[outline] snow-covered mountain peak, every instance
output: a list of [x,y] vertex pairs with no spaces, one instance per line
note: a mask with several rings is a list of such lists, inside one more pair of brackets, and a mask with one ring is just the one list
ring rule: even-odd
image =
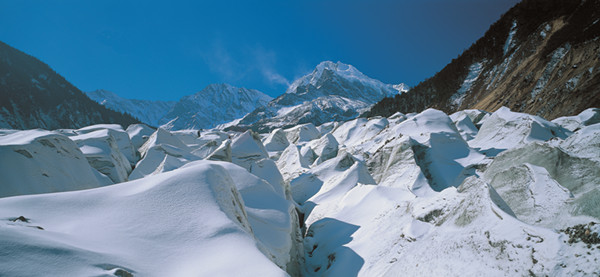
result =
[[410,86],[404,83],[398,83],[400,84],[393,85],[393,88],[397,90],[400,93],[408,92],[410,90]]
[[161,119],[161,124],[166,124],[162,127],[175,130],[186,129],[211,128],[219,124],[240,118],[252,111],[267,104],[273,98],[257,90],[244,88],[240,88],[227,84],[210,84],[200,91],[192,95],[182,97],[178,103]]
[[199,99],[202,101],[206,101],[207,97],[211,98],[219,102],[226,101],[226,99],[243,99],[248,100],[252,102],[260,102],[265,103],[272,100],[273,98],[257,90],[252,89],[240,88],[228,84],[222,83],[208,84],[204,89],[190,96],[183,97],[190,97],[194,99]]
[[318,125],[330,120],[347,120],[355,118],[362,112],[381,99],[397,95],[400,91],[393,86],[371,78],[362,73],[353,66],[339,62],[324,61],[317,65],[313,71],[293,82],[286,92],[269,103],[266,107],[262,107],[250,113],[238,122],[238,125],[249,126],[259,131],[270,130],[275,128],[295,125],[301,123],[311,123]]
[[145,123],[154,126],[162,126],[167,129],[174,130],[187,129],[210,128],[222,123],[241,118],[249,112],[268,103],[273,98],[259,91],[252,89],[240,88],[227,84],[222,83],[218,84],[211,84],[195,94],[184,96],[178,102],[170,101],[158,101],[127,99],[107,90],[98,90],[86,93],[91,99],[113,110],[128,113]]
[[210,84],[208,85],[202,90],[196,93],[195,95],[203,95],[212,94],[210,95],[219,94],[233,94],[239,89],[231,85],[223,83],[213,83],[215,84]]
[[315,77],[320,78],[324,70],[328,70],[334,72],[339,75],[343,76],[347,78],[362,79],[368,79],[368,77],[351,65],[343,63],[339,61],[336,63],[329,61],[322,61],[315,69],[312,75]]
[[[309,93],[309,89],[304,89],[309,85],[319,89],[326,83],[340,83],[347,82],[354,83],[355,87],[357,85],[375,89],[381,92],[386,96],[390,96],[399,93],[393,87],[392,85],[386,84],[378,80],[370,78],[351,65],[340,62],[335,63],[331,61],[323,61],[315,67],[315,68],[311,73],[304,76],[293,82],[285,93],[304,94]],[[329,94],[336,94],[334,93],[326,93]]]

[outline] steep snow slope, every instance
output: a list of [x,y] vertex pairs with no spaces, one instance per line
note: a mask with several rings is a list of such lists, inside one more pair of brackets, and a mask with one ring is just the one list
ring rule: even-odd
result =
[[147,100],[129,99],[123,98],[112,92],[104,90],[98,90],[85,93],[91,99],[108,108],[116,111],[129,114],[140,120],[142,122],[152,126],[159,126],[160,120],[172,109],[176,102],[172,101],[157,101]]
[[267,131],[281,127],[287,127],[304,123],[311,123],[318,125],[331,120],[339,121],[353,119],[372,105],[383,98],[395,95],[405,90],[405,86],[401,85],[393,86],[368,77],[350,65],[339,62],[335,63],[329,61],[325,61],[316,66],[313,72],[300,78],[293,83],[284,94],[278,97],[265,106],[251,112],[237,123],[241,126],[251,126],[254,130]]

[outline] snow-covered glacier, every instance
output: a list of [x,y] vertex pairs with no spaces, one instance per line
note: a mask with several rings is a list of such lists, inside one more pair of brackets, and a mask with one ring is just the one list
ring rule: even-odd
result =
[[465,110],[449,115],[433,108],[417,113],[327,122],[316,126],[311,122],[275,129],[267,133],[225,131],[218,129],[172,131],[136,124],[124,129],[117,125],[96,125],[74,130],[0,130],[0,276],[401,276],[591,276],[600,275],[600,109],[588,109],[578,115],[551,120],[501,108],[492,113],[478,110]]

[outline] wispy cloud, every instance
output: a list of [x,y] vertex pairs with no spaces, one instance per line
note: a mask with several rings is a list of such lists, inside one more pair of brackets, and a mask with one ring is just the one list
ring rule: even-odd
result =
[[203,57],[210,70],[218,74],[225,80],[229,82],[233,82],[241,80],[245,77],[246,73],[242,68],[244,68],[240,62],[234,58],[233,53],[226,48],[220,40],[213,41],[208,50],[204,52]]
[[216,39],[203,50],[202,57],[211,71],[215,73],[225,82],[236,83],[240,84],[245,82],[252,83],[260,82],[261,78],[269,87],[289,86],[291,81],[277,71],[277,65],[278,61],[276,53],[259,45],[249,46],[244,44],[232,46],[224,44],[222,40]]
[[267,50],[260,46],[258,46],[253,49],[253,53],[254,61],[256,68],[260,73],[271,85],[276,84],[288,86],[290,85],[290,81],[275,70],[275,66],[277,62],[277,58],[275,52]]
[[290,86],[290,82],[288,79],[277,73],[270,70],[272,69],[268,68],[262,68],[261,72],[265,78],[266,77],[271,83],[282,84],[280,85]]

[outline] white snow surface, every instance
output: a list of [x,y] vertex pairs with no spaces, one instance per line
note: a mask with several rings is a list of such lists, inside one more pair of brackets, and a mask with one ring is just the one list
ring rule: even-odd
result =
[[559,125],[564,128],[570,131],[574,132],[586,126],[598,123],[600,123],[600,109],[596,108],[590,108],[583,111],[579,114],[575,116],[566,116],[557,118],[551,121]]
[[3,133],[0,137],[0,197],[18,195],[54,192],[95,188],[106,184],[106,180],[101,182],[102,178],[88,163],[84,155],[76,144],[67,137],[56,132],[41,130],[28,130]]
[[[502,108],[492,114],[477,110],[466,110],[449,115],[433,108],[417,113],[329,122],[317,127],[310,123],[277,129],[268,134],[212,130],[168,131],[135,124],[125,131],[113,125],[98,125],[78,130],[42,131],[0,130],[0,269],[1,276],[397,276],[592,276],[600,274],[598,245],[575,240],[562,229],[600,220],[600,125],[595,108],[571,118],[576,127],[566,128],[563,121],[549,122],[542,118]],[[116,165],[109,157],[133,148],[136,168],[126,178],[131,181],[115,184],[98,170],[105,168],[87,160],[92,154]],[[591,235],[600,230],[599,225],[588,225]],[[352,68],[340,68],[355,77]]]
[[[268,242],[274,244],[284,239],[292,223],[286,213],[290,203],[281,198],[274,198],[257,205],[255,192],[248,192],[244,198],[241,191],[264,185],[261,180],[231,164],[202,161],[168,173],[99,189],[55,194],[6,198],[0,200],[0,218],[4,219],[0,226],[0,251],[12,255],[4,255],[0,262],[0,269],[4,275],[17,276],[33,275],[58,276],[72,275],[85,276],[112,275],[116,269],[122,269],[136,276],[286,276],[285,272],[269,259],[272,251],[281,259],[286,256],[271,250],[275,247],[262,244],[255,236],[266,237],[278,235]],[[8,219],[23,215],[29,219],[29,223],[12,223]],[[29,226],[41,226],[42,230]],[[269,197],[267,190],[263,196]]]
[[540,117],[511,111],[505,107],[501,107],[489,117],[481,127],[475,138],[468,142],[470,146],[485,152],[491,156],[503,150],[523,145],[535,141],[546,141],[555,138],[565,139],[571,132],[554,123],[548,121]]

